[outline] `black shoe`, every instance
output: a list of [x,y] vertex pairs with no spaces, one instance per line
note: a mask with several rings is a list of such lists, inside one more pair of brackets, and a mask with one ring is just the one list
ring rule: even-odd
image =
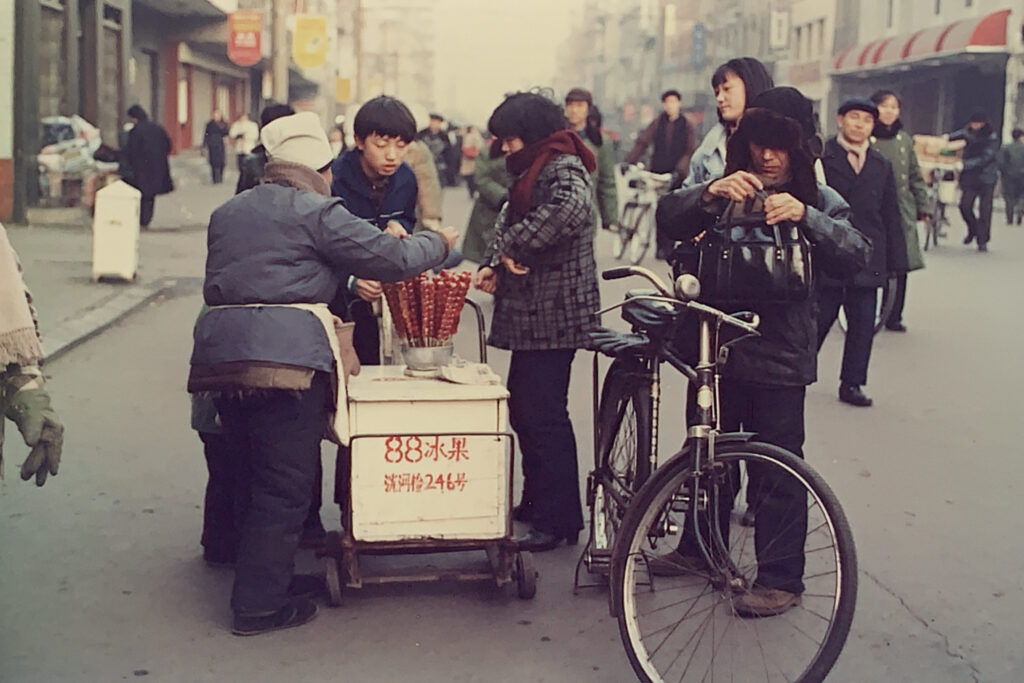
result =
[[577,545],[578,539],[579,531],[575,531],[568,534],[555,534],[542,531],[535,529],[531,529],[526,535],[514,539],[519,550],[535,552],[543,552],[551,550],[560,545],[564,539],[569,546]]
[[975,239],[975,235],[972,233],[970,233],[964,238],[963,242],[964,246],[969,244]]
[[288,591],[289,598],[297,598],[312,599],[326,594],[326,584],[324,578],[316,575],[302,574],[295,574],[289,582]]
[[532,521],[533,508],[532,507],[532,502],[528,501],[523,501],[519,504],[514,506],[512,510],[512,517],[514,521],[523,522],[528,522]]
[[308,598],[291,598],[286,605],[272,614],[261,616],[247,616],[235,614],[232,633],[241,636],[250,636],[293,627],[307,623],[314,618],[317,612],[317,605]]
[[978,243],[978,247],[977,247],[979,252],[988,252],[987,243]]
[[885,328],[890,331],[897,332],[907,332],[907,327],[901,322],[894,323],[886,323]]
[[872,399],[864,394],[859,385],[841,384],[838,393],[840,401],[859,407],[870,407],[873,403]]

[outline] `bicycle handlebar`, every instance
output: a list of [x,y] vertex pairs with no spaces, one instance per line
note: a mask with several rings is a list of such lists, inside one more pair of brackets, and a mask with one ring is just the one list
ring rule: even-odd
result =
[[646,268],[639,266],[623,266],[604,270],[601,277],[605,280],[610,280],[619,279],[635,275],[643,276],[650,281],[663,296],[671,297],[671,291],[661,278],[652,271]]

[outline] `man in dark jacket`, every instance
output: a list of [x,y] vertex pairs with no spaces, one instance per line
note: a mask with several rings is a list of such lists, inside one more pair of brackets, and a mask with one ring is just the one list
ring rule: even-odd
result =
[[305,112],[275,120],[260,133],[269,158],[263,183],[231,199],[214,211],[210,218],[204,299],[211,309],[196,322],[188,388],[191,393],[212,392],[227,436],[247,448],[248,508],[242,521],[232,600],[234,634],[251,635],[304,624],[316,614],[316,604],[289,592],[300,529],[308,510],[322,435],[331,426],[338,441],[347,442],[347,422],[331,422],[335,392],[343,366],[335,350],[333,322],[325,304],[337,292],[343,273],[395,282],[412,276],[443,261],[458,235],[451,229],[399,239],[380,230],[346,210],[340,200],[329,197],[331,147],[315,113]]
[[[811,102],[794,88],[775,88],[762,92],[748,107],[728,144],[724,177],[670,193],[660,200],[656,215],[657,224],[676,240],[692,240],[712,228],[721,218],[763,212],[766,225],[794,224],[811,244],[814,262],[837,263],[856,269],[866,264],[871,245],[850,223],[850,208],[836,190],[816,183],[812,148],[814,127]],[[721,381],[719,424],[721,430],[757,432],[757,439],[786,449],[803,458],[805,387],[816,380],[815,303],[813,294],[802,302],[775,304],[742,301],[728,311],[752,310],[760,314],[759,336],[742,341],[731,348]],[[804,494],[762,480],[752,472],[749,487],[754,491],[772,491],[771,514],[764,508],[755,517],[757,538],[773,539],[774,561],[763,555],[759,545],[757,578],[752,589],[735,597],[732,608],[742,616],[771,616],[781,614],[801,602],[807,517]],[[678,575],[699,570],[704,562],[691,533],[685,532],[677,550],[650,561],[651,571],[657,575]],[[727,532],[732,499],[722,496],[718,523]]]
[[124,180],[141,192],[140,223],[141,227],[148,227],[153,217],[156,195],[170,193],[174,188],[169,169],[168,157],[171,151],[171,140],[162,126],[149,120],[146,112],[138,103],[129,108],[128,115],[134,125],[127,137],[127,143],[123,152],[129,174]]
[[648,148],[653,145],[649,166],[649,170],[654,173],[676,173],[681,178],[685,178],[688,173],[690,159],[695,147],[695,135],[694,128],[681,113],[681,94],[675,90],[668,90],[660,97],[664,112],[654,119],[639,135],[633,148],[626,158],[627,163],[634,164],[643,159]]
[[1024,216],[1024,130],[1015,127],[1012,132],[1013,141],[1000,149],[997,160],[1005,205],[1006,219],[1007,224],[1015,224],[1020,225]]
[[873,247],[871,258],[865,267],[843,279],[821,279],[819,289],[818,343],[819,349],[837,317],[840,306],[844,309],[848,325],[840,377],[839,400],[865,408],[873,403],[860,389],[866,382],[874,331],[878,289],[885,285],[889,275],[907,272],[906,242],[903,233],[895,181],[891,165],[880,153],[870,147],[870,136],[878,116],[877,106],[868,98],[853,98],[840,105],[837,118],[839,134],[826,143],[822,161],[828,185],[840,193],[852,208],[852,225],[870,240]]
[[438,175],[443,185],[448,186],[452,185],[452,169],[450,164],[452,145],[447,131],[443,130],[444,117],[437,113],[430,113],[428,127],[420,131],[415,137],[425,143],[433,156]]
[[[966,127],[949,135],[949,140],[965,140],[967,144],[963,152],[963,168],[960,175],[961,199],[959,209],[968,229],[964,245],[976,239],[979,252],[986,252],[990,236],[994,188],[997,178],[997,167],[996,158],[1000,145],[986,112],[980,109],[972,113]],[[979,211],[977,215],[973,212],[975,201],[979,201]]]

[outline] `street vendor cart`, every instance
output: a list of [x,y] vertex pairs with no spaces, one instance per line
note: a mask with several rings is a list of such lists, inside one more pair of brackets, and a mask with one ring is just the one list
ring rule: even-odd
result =
[[[515,583],[519,597],[529,599],[535,596],[537,575],[530,552],[519,551],[512,537],[511,507],[514,439],[507,427],[507,389],[485,363],[471,363],[452,356],[449,344],[431,348],[403,348],[404,365],[368,366],[347,382],[350,451],[348,500],[343,510],[343,530],[329,533],[323,557],[331,606],[340,604],[343,588],[360,588],[368,584],[457,580],[493,580],[499,588]],[[454,569],[424,566],[370,573],[361,566],[360,559],[368,555],[448,553],[483,550],[479,566]],[[477,315],[479,329],[483,328],[479,308],[468,301]],[[481,359],[485,359],[483,335],[479,335]]]

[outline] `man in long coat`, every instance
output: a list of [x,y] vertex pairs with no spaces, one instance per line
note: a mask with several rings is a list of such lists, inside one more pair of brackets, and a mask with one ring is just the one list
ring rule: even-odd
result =
[[136,104],[129,108],[128,115],[134,125],[129,133],[123,155],[129,174],[123,179],[142,193],[140,217],[140,225],[146,228],[150,223],[153,216],[156,196],[169,193],[174,189],[170,174],[168,159],[171,149],[171,141],[165,129],[157,123],[150,121],[146,112],[141,106]]

